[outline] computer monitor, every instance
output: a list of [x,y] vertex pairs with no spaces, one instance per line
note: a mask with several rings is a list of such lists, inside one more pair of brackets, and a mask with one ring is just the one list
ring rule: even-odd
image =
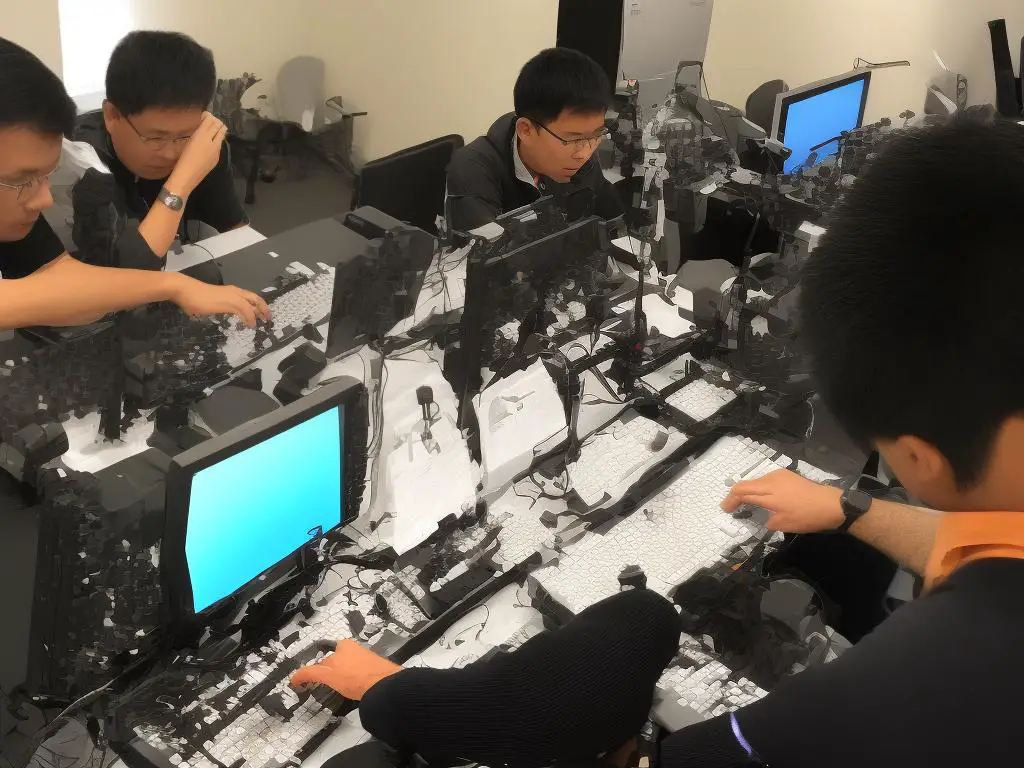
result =
[[382,239],[369,241],[361,255],[336,265],[327,344],[327,357],[338,357],[372,341],[380,341],[402,320],[413,314],[426,276],[437,248],[437,238],[422,230],[406,225],[399,225],[387,231]]
[[793,152],[782,168],[785,173],[791,173],[805,163],[815,146],[826,144],[816,150],[817,157],[822,158],[837,152],[840,134],[862,127],[871,75],[871,71],[853,71],[840,76],[821,81],[779,94],[776,99],[772,135]]
[[366,417],[365,390],[359,382],[345,378],[322,387],[299,400],[183,452],[173,459],[167,478],[164,538],[162,548],[162,577],[172,625],[198,624],[231,601],[239,605],[278,582],[300,565],[296,553],[357,516],[365,476]]
[[596,216],[571,223],[563,223],[557,230],[538,239],[508,248],[510,241],[504,238],[478,241],[468,255],[466,301],[462,322],[463,414],[467,412],[467,404],[482,384],[484,368],[499,376],[531,361],[531,355],[523,350],[526,342],[533,334],[550,337],[585,319],[587,301],[604,287],[608,261],[608,227]]

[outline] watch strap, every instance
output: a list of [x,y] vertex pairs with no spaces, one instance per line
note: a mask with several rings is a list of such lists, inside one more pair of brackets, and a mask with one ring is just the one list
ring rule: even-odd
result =
[[844,517],[844,521],[837,531],[847,533],[854,523],[858,520],[870,509],[872,498],[869,494],[861,490],[851,488],[846,490],[842,495],[840,501],[841,507]]
[[162,186],[156,198],[167,207],[175,211],[181,211],[184,207],[185,202],[183,197],[172,192],[165,187]]

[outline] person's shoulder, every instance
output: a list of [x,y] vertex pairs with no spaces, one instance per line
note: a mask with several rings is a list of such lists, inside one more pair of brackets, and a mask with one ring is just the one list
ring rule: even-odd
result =
[[26,277],[65,253],[64,245],[43,216],[39,216],[32,228],[25,237],[15,241],[0,242],[0,276],[8,278],[17,278]]

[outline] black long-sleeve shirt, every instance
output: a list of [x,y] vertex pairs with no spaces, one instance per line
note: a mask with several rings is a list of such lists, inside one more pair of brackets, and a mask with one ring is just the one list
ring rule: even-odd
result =
[[[1018,765],[1021,761],[1017,735],[1022,712],[1024,625],[1024,560],[990,559],[964,565],[927,596],[905,606],[835,662],[790,677],[764,699],[735,713],[741,735],[763,761],[774,768],[913,768]],[[622,594],[591,607],[562,629],[533,639],[517,652],[458,670],[409,669],[380,682],[369,691],[360,708],[364,727],[384,742],[442,764],[456,757],[539,768],[554,759],[577,759],[614,749],[638,731],[651,704],[654,684],[675,653],[679,627],[671,605],[648,591]],[[726,715],[671,734],[661,745],[658,768],[740,768],[751,764]]]
[[593,213],[603,219],[613,219],[623,214],[624,210],[616,191],[604,176],[595,152],[568,183],[561,184],[544,177],[540,178],[535,186],[517,177],[513,152],[516,118],[513,112],[498,119],[484,136],[479,137],[455,153],[447,169],[446,217],[450,226],[457,231],[469,231],[495,220],[501,214],[530,204],[543,195],[566,194],[579,189],[589,189],[594,195]]

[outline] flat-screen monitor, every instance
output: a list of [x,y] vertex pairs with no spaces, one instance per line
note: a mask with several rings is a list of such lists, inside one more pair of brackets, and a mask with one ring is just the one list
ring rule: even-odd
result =
[[862,126],[870,82],[871,71],[856,71],[781,93],[777,96],[772,135],[793,152],[782,168],[788,174],[806,163],[813,149],[820,160],[838,151],[838,136]]
[[321,388],[299,400],[176,456],[168,473],[164,546],[164,580],[174,615],[179,619],[209,611],[233,597],[248,597],[268,587],[297,565],[296,552],[347,522],[358,513],[359,491],[364,480],[360,458],[365,455],[366,425],[361,383],[348,378]]

